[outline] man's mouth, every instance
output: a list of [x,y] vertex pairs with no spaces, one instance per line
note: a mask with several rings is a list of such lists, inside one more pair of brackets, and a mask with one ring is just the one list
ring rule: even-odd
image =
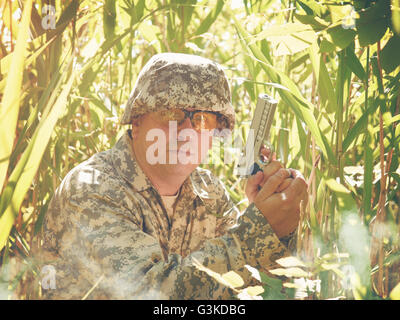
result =
[[189,150],[180,149],[176,150],[178,149],[171,149],[170,148],[169,153],[175,154],[174,153],[180,154],[184,154],[188,156],[191,156],[195,154]]

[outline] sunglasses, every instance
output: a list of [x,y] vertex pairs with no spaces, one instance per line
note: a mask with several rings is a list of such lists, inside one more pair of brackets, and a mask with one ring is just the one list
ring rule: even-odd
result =
[[203,129],[204,130],[211,130],[217,128],[220,116],[218,113],[209,111],[188,111],[180,109],[173,109],[169,110],[163,110],[156,112],[156,118],[162,125],[167,126],[169,123],[169,121],[176,121],[178,126],[182,125],[187,118],[189,118],[194,129],[199,131]]

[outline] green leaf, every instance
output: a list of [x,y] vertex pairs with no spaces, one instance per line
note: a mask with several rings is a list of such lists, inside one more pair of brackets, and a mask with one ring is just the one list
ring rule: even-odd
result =
[[[34,51],[30,56],[25,58],[24,64],[24,68],[25,68],[34,62],[43,52],[53,41],[56,38],[52,38],[40,47],[39,48],[34,50]],[[1,65],[0,69],[2,72],[2,74],[8,74],[9,69],[10,69],[12,58],[14,56],[15,52],[16,51],[14,51],[5,57],[0,60]],[[0,91],[2,91],[6,84],[6,82],[7,78],[6,78],[0,81]]]
[[346,49],[345,63],[349,68],[360,80],[365,81],[366,79],[366,74],[364,69],[360,61],[351,48],[350,47]]
[[116,4],[115,0],[105,0],[105,3],[103,9],[103,27],[104,35],[105,39],[109,39],[114,37],[114,33],[116,24]]
[[386,73],[390,73],[396,69],[396,67],[400,65],[400,36],[394,36],[392,37],[391,37],[382,50],[380,54],[380,59],[382,68],[384,69]]
[[[226,274],[227,280],[220,274],[206,267],[199,261],[195,258],[193,258],[193,264],[197,269],[206,273],[220,283],[224,285],[233,289],[235,289],[236,288],[231,285],[236,285],[238,282],[237,277],[233,275],[233,274],[229,272]],[[232,278],[234,279],[233,283],[229,282],[233,279]],[[236,273],[232,271],[235,275]]]
[[392,28],[394,32],[398,35],[400,35],[400,0],[392,0],[391,3],[391,7],[392,13],[391,11],[392,21]]
[[233,271],[230,271],[222,275],[222,277],[225,281],[229,283],[231,287],[235,288],[242,287],[244,284],[244,282],[240,275]]
[[17,41],[11,63],[11,68],[12,72],[8,73],[6,84],[0,110],[0,190],[2,190],[4,183],[14,142],[15,132],[18,118],[21,93],[21,88],[25,59],[25,55],[28,37],[29,35],[29,27],[32,4],[32,0],[28,0],[25,4],[19,29]]
[[357,33],[358,33],[359,41],[361,46],[366,46],[375,43],[381,39],[386,32],[389,25],[390,5],[390,0],[381,0],[369,8],[358,11],[359,17],[356,21]]
[[302,23],[306,25],[310,25],[315,31],[321,31],[327,28],[329,24],[325,21],[316,17],[310,15],[306,15],[294,14],[294,17]]
[[322,39],[320,45],[320,51],[323,53],[330,53],[335,51],[336,50],[336,46],[331,42],[325,39]]
[[39,233],[43,225],[45,215],[47,211],[48,206],[50,202],[51,201],[47,201],[44,205],[40,207],[40,210],[35,223],[34,230],[33,234],[36,235]]
[[284,300],[287,298],[284,294],[277,290],[272,289],[274,288],[264,287],[264,291],[261,295],[264,300]]
[[279,268],[271,270],[269,271],[273,274],[278,276],[293,277],[308,277],[309,275],[309,273],[300,268],[296,267],[292,267],[288,268]]
[[367,215],[370,214],[371,208],[371,201],[373,189],[373,150],[370,145],[370,138],[368,135],[365,139],[365,146],[363,158],[364,162],[364,173],[363,171],[364,179],[364,184],[362,202],[363,213]]
[[174,11],[175,11],[181,22],[181,26],[182,30],[186,32],[188,26],[189,26],[193,12],[194,8],[195,3],[196,5],[196,0],[173,0],[170,2]]
[[330,260],[334,259],[336,260],[340,259],[349,258],[349,254],[347,253],[326,253],[328,254],[324,254],[321,258],[325,260]]
[[264,288],[261,286],[250,286],[244,289],[250,296],[256,296],[262,294],[264,292]]
[[398,283],[392,290],[390,294],[390,299],[393,300],[400,300],[400,283]]
[[46,118],[43,118],[34,132],[32,139],[22,155],[17,165],[11,174],[9,182],[6,187],[7,188],[10,186],[13,190],[11,198],[7,203],[6,209],[2,214],[0,220],[0,250],[5,246],[17,213],[36,173],[41,161],[44,152],[50,139],[53,129],[59,117],[63,112],[67,104],[67,99],[69,95],[75,76],[72,75],[58,97],[54,105],[47,114]]
[[131,21],[131,25],[132,25],[140,21],[140,20],[143,16],[144,11],[145,7],[145,0],[140,0],[135,4],[133,0],[124,0],[124,5],[126,6],[120,6],[130,17]]
[[355,31],[351,29],[344,29],[341,25],[337,25],[328,29],[327,32],[328,40],[330,40],[333,44],[342,49],[346,48],[348,45],[352,43],[356,35]]
[[327,4],[331,18],[332,23],[341,23],[345,22],[346,19],[351,20],[352,20],[352,12],[355,8],[349,4],[344,4],[343,1],[341,5],[336,5],[331,2],[331,6]]
[[259,271],[261,282],[274,289],[275,290],[280,291],[282,288],[282,283],[283,281],[277,278],[273,278],[268,276],[264,273],[260,271]]
[[311,63],[314,71],[318,86],[321,99],[322,106],[326,106],[328,112],[331,113],[337,111],[337,102],[334,88],[329,75],[323,56],[319,54],[319,50],[318,46],[315,41],[311,47],[310,46],[309,52]]
[[349,194],[350,192],[347,188],[335,180],[336,179],[331,178],[326,180],[326,184],[332,191],[336,193],[340,193]]
[[305,267],[305,264],[300,260],[297,257],[292,256],[281,258],[275,261],[282,266],[287,268],[288,267]]
[[312,43],[316,41],[317,37],[316,33],[311,27],[311,26],[300,23],[285,23],[287,24],[272,26],[261,32],[254,37],[253,41],[258,41],[264,39],[270,41],[275,48],[274,54],[278,56],[285,55],[292,55],[305,49],[309,47]]
[[322,5],[313,0],[302,0],[298,1],[299,4],[304,10],[308,15],[316,15],[320,17],[322,17],[326,11],[328,9]]
[[362,134],[367,123],[368,119],[368,115],[373,114],[376,110],[378,106],[378,104],[376,100],[373,104],[374,105],[369,106],[367,112],[363,113],[361,117],[359,118],[355,124],[349,131],[342,143],[343,152],[345,152],[351,144],[356,138],[357,137]]
[[201,22],[200,26],[196,29],[195,35],[200,35],[208,31],[211,26],[217,18],[221,11],[226,1],[222,0],[218,0],[218,2],[208,14],[205,19]]
[[70,21],[76,17],[79,6],[79,0],[72,0],[64,10],[61,14],[60,18],[59,19],[56,23],[56,29],[54,30],[51,29],[49,32],[49,38],[53,37],[54,36],[63,32],[68,25]]
[[149,21],[145,21],[139,24],[138,30],[145,40],[146,40],[150,43],[154,44],[158,53],[161,51],[160,43],[158,40],[158,35],[160,31],[158,27],[149,23]]
[[283,288],[283,281],[277,278],[273,278],[268,276],[264,273],[263,272],[259,272],[261,277],[261,282],[265,285],[263,286],[264,290],[264,292],[260,295],[262,296],[264,300],[273,300],[286,299],[285,294],[284,296],[281,292]]

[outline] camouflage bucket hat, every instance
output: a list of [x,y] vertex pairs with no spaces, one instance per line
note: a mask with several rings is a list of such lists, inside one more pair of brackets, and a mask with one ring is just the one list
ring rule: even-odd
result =
[[219,119],[220,128],[227,128],[233,130],[235,120],[234,111],[231,102],[231,95],[227,79],[222,67],[218,64],[208,59],[194,55],[175,53],[162,53],[153,56],[143,68],[139,74],[135,85],[127,102],[125,111],[121,120],[121,124],[130,124],[133,119],[138,117],[147,113],[168,109],[190,109],[216,112],[221,115]]

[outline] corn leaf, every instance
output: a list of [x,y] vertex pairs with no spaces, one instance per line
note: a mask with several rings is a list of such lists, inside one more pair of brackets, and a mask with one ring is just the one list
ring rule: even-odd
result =
[[296,22],[297,23],[287,23],[283,25],[278,25],[272,26],[261,32],[255,36],[253,40],[254,42],[266,39],[271,42],[274,47],[276,48],[274,52],[276,56],[285,55],[291,55],[297,52],[299,52],[307,48],[314,42],[317,40],[317,36],[315,32],[311,26]]
[[200,25],[197,29],[195,33],[195,35],[200,35],[208,31],[209,29],[220,13],[225,3],[223,0],[218,0],[216,5],[215,6],[201,23]]
[[390,299],[395,300],[400,300],[400,283],[398,283],[391,292],[390,295]]
[[[41,161],[44,152],[50,139],[53,129],[59,117],[63,112],[67,104],[67,99],[73,84],[74,78],[74,74],[70,76],[70,77],[48,115],[45,119],[42,119],[33,136],[27,148],[21,157],[20,161],[23,167],[17,165],[12,174],[9,181],[15,186],[10,200],[7,205],[5,210],[0,219],[0,251],[5,245],[7,240],[17,213],[36,173]],[[14,171],[20,172],[20,175],[14,173]],[[18,179],[13,178],[18,175]]]
[[222,278],[230,284],[233,288],[237,288],[242,286],[244,285],[244,281],[241,277],[240,275],[233,271],[229,271],[229,272],[223,274],[222,277]]
[[391,10],[392,15],[391,19],[393,30],[397,35],[400,35],[400,0],[391,0]]
[[26,48],[29,32],[29,26],[32,4],[32,0],[29,0],[25,5],[23,14],[20,26],[14,55],[11,64],[11,69],[13,72],[8,73],[3,99],[0,111],[0,190],[2,189],[6,177],[9,161],[13,146],[19,111],[19,98],[21,95],[21,88]]
[[319,53],[319,47],[315,41],[312,46],[310,46],[309,52],[311,61],[317,82],[317,87],[318,85],[322,105],[326,107],[328,112],[336,112],[338,107],[336,101],[335,91],[323,58]]
[[[47,42],[39,48],[33,52],[30,56],[25,58],[24,64],[24,68],[25,68],[33,62],[38,57],[42,54],[44,50],[48,47],[50,43],[52,43],[55,38],[52,38]],[[12,57],[14,56],[14,52],[13,52],[8,55],[0,60],[1,66],[1,70],[2,74],[7,74],[11,66]],[[4,88],[6,84],[7,78],[0,81],[0,91]]]
[[309,273],[300,268],[296,267],[292,267],[288,268],[278,268],[270,270],[270,274],[271,273],[278,276],[295,277],[308,277],[309,275]]

